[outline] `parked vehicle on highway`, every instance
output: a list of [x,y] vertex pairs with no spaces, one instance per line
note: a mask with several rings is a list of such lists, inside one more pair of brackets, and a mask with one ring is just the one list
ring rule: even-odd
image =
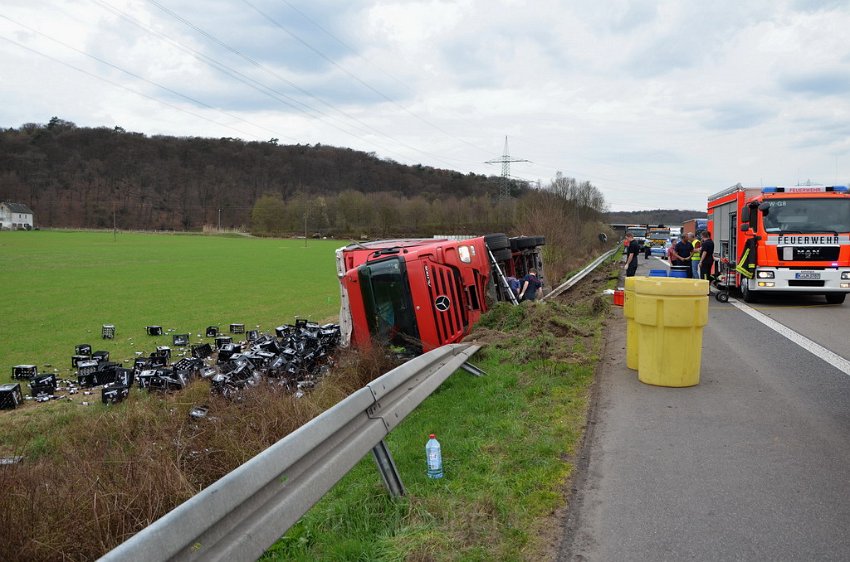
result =
[[671,229],[662,225],[650,226],[647,233],[647,242],[651,255],[662,257],[666,256],[667,249],[670,245],[671,241]]
[[850,194],[846,186],[810,186],[747,188],[737,184],[708,198],[708,228],[715,242],[715,259],[729,259],[734,265],[734,278],[729,284],[740,292],[745,301],[751,302],[763,294],[784,292],[822,294],[828,303],[841,304],[850,290]]
[[341,293],[340,323],[344,345],[369,346],[373,340],[381,341],[415,354],[429,351],[443,345],[460,342],[493,302],[500,300],[514,301],[505,276],[523,277],[531,269],[536,269],[540,280],[544,282],[540,248],[546,241],[541,237],[508,238],[505,234],[492,234],[462,240],[440,239],[416,239],[384,240],[351,244],[336,251],[337,267]]
[[647,259],[650,255],[650,249],[647,243],[647,234],[649,229],[648,225],[628,225],[625,232],[633,234],[634,238],[640,246],[642,252]]

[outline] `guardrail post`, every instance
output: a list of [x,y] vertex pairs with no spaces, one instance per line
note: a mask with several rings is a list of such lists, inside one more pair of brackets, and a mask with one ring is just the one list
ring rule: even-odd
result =
[[372,450],[373,455],[385,486],[388,492],[394,497],[400,497],[405,495],[404,487],[385,440],[381,439],[380,441]]
[[484,376],[487,374],[483,370],[471,364],[472,363],[465,362],[459,367],[469,373],[477,377]]

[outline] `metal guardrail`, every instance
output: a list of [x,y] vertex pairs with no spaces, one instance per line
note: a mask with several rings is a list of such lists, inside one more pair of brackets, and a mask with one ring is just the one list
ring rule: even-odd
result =
[[557,296],[571,288],[602,263],[612,256],[619,248],[617,245],[616,247],[600,256],[579,272],[565,282],[554,289],[542,297],[541,300],[545,300],[549,298]]
[[446,345],[416,358],[385,374],[354,393],[177,507],[102,557],[103,561],[222,560],[232,561],[256,560],[372,449],[385,484],[393,495],[403,494],[403,487],[383,438],[460,367],[476,375],[483,373],[466,363],[481,346],[468,344]]

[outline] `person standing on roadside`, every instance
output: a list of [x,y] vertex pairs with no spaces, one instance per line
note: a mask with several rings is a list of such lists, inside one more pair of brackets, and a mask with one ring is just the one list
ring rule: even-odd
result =
[[682,235],[675,247],[675,252],[678,256],[678,259],[671,265],[688,267],[687,268],[688,277],[691,277],[691,270],[690,259],[693,247],[687,240],[687,236]]
[[700,249],[700,259],[699,263],[700,271],[700,278],[703,279],[710,280],[711,272],[713,267],[714,257],[714,243],[708,230],[702,232],[702,241]]
[[635,276],[638,263],[638,256],[641,252],[640,246],[632,233],[627,233],[625,237],[626,249],[626,260],[625,264],[626,272],[626,277],[631,277]]
[[681,260],[681,258],[676,252],[675,247],[676,245],[671,242],[671,245],[667,249],[667,253],[668,265],[673,266],[677,260]]
[[528,274],[523,279],[521,288],[518,296],[520,301],[535,301],[537,294],[537,292],[541,286],[541,282],[537,277],[536,269],[529,269]]
[[695,280],[700,278],[699,266],[701,255],[700,249],[701,245],[700,240],[691,232],[687,233],[688,242],[692,245],[693,249],[690,260],[690,264],[692,269],[692,276]]

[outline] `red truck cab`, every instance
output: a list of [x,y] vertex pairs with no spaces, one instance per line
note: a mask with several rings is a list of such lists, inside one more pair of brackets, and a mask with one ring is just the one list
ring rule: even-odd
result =
[[426,352],[446,344],[459,342],[487,309],[486,298],[491,279],[491,263],[484,236],[462,240],[438,239],[402,239],[350,244],[336,251],[338,276],[340,280],[341,300],[340,323],[344,340],[356,346],[369,346],[373,339],[416,353]]

